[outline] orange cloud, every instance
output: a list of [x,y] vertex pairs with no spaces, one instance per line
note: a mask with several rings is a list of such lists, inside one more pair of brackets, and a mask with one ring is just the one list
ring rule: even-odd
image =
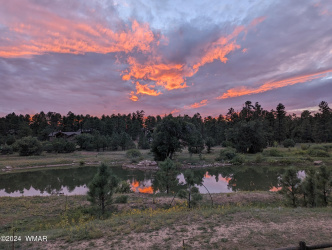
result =
[[293,77],[279,81],[272,82],[268,82],[264,84],[257,88],[248,88],[245,86],[238,87],[230,89],[225,93],[221,96],[217,97],[217,99],[223,99],[241,96],[245,95],[249,95],[256,94],[264,92],[283,87],[306,82],[319,78],[321,78],[332,72],[332,69],[324,71],[323,71],[311,74],[301,76]]
[[210,63],[214,61],[215,60],[219,59],[221,62],[226,63],[228,59],[226,56],[227,55],[231,52],[235,50],[240,48],[242,46],[235,44],[237,43],[233,42],[232,43],[220,46],[219,44],[213,45],[213,47],[204,54],[199,62],[194,65],[193,64],[193,69],[196,70],[200,67],[208,63]]
[[160,92],[155,91],[157,90],[150,89],[148,85],[147,84],[143,85],[142,85],[138,82],[136,82],[136,90],[137,90],[136,94],[140,94],[139,93],[153,96],[157,96],[163,93]]
[[[168,63],[163,62],[161,57],[157,55],[155,51],[151,51],[152,55],[148,60],[143,63],[139,63],[135,58],[129,57],[127,61],[130,68],[122,72],[123,73],[122,80],[147,80],[154,81],[157,85],[161,86],[167,90],[179,89],[187,87],[186,82],[186,77],[190,77],[197,73],[200,67],[215,60],[219,60],[224,63],[226,63],[228,59],[226,56],[233,51],[241,48],[241,46],[237,44],[235,40],[241,32],[247,32],[247,28],[240,26],[235,28],[233,32],[227,36],[222,36],[215,42],[206,46],[201,55],[195,59],[193,63],[182,64]],[[256,25],[264,20],[264,17],[252,21],[249,27]],[[190,108],[196,108],[205,105],[205,103],[198,103]],[[243,52],[248,51],[245,48]]]
[[21,23],[8,23],[7,26],[11,34],[15,35],[16,39],[9,39],[11,45],[4,45],[0,46],[0,57],[20,57],[32,55],[39,55],[47,53],[59,53],[82,54],[90,52],[105,54],[113,52],[125,52],[127,53],[136,49],[143,52],[151,50],[151,43],[155,42],[159,39],[150,29],[148,24],[141,24],[134,20],[131,25],[131,27],[127,26],[122,30],[116,32],[98,23],[83,23],[87,21],[76,21],[62,18],[50,12],[46,12],[44,20],[38,22],[34,20],[27,24]]
[[130,66],[129,70],[124,71],[122,78],[124,80],[135,79],[150,80],[156,82],[156,84],[163,87],[168,90],[184,88],[187,86],[184,80],[184,75],[191,76],[192,74],[185,73],[184,65],[180,64],[176,64],[170,63],[169,64],[161,63],[161,58],[154,58],[149,60],[143,64],[139,63],[135,58],[129,57],[127,61]]
[[261,17],[259,17],[257,18],[252,21],[251,22],[249,26],[251,28],[257,25],[262,22],[267,18],[263,16]]
[[172,114],[179,113],[181,111],[178,109],[173,109],[170,113]]
[[207,63],[210,63],[214,61],[219,59],[221,62],[226,63],[228,59],[226,57],[229,53],[241,47],[240,45],[236,44],[236,42],[232,40],[238,36],[241,32],[245,30],[244,26],[239,26],[229,35],[225,37],[221,37],[215,42],[208,46],[204,53],[201,57],[199,61],[193,65],[193,69],[196,70]]
[[[204,53],[201,57],[199,61],[193,65],[193,69],[194,69],[196,73],[199,68],[200,67],[215,60],[219,60],[224,63],[226,63],[228,59],[226,56],[233,51],[234,51],[241,48],[241,46],[237,44],[235,39],[238,37],[241,32],[243,32],[247,33],[248,32],[248,28],[251,28],[264,21],[266,17],[261,17],[254,19],[247,28],[243,26],[239,26],[235,28],[233,32],[229,35],[225,37],[221,37],[215,42],[208,46]],[[243,53],[247,52],[247,48],[242,50]]]
[[208,101],[209,100],[204,99],[206,100],[202,100],[201,102],[192,104],[188,107],[184,107],[188,109],[191,108],[197,108],[207,105]]
[[138,97],[134,95],[134,93],[135,92],[131,91],[129,99],[131,99],[131,100],[136,102],[137,100],[138,102]]

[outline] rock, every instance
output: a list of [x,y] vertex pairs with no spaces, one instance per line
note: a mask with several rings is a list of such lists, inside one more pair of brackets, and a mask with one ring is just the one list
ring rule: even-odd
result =
[[324,162],[321,161],[314,161],[314,165],[320,165]]
[[5,166],[5,169],[9,170],[13,168],[10,166]]
[[139,166],[157,166],[157,162],[153,161],[145,160],[140,162],[136,165]]

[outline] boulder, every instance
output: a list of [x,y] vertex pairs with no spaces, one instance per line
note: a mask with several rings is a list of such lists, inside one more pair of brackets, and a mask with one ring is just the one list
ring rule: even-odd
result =
[[139,166],[157,166],[157,162],[153,161],[145,160],[140,162],[136,165]]

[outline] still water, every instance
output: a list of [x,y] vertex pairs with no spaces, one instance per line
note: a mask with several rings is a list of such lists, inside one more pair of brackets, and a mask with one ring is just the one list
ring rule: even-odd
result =
[[[22,173],[12,173],[0,174],[0,196],[33,196],[35,195],[46,196],[54,194],[75,195],[86,194],[88,189],[87,186],[97,171],[98,167],[82,167],[77,168],[45,170],[41,170]],[[271,168],[258,166],[252,167],[242,167],[223,167],[207,169],[194,170],[195,175],[204,185],[197,185],[201,193],[207,193],[206,187],[210,193],[226,193],[238,191],[252,191],[256,190],[265,191],[277,191],[278,179],[283,173],[283,169],[272,170]],[[112,172],[121,179],[130,182],[133,192],[150,193],[154,192],[151,186],[155,173],[136,170],[123,169],[120,167],[112,167]],[[179,183],[175,189],[181,188],[184,184],[183,174],[178,175]]]

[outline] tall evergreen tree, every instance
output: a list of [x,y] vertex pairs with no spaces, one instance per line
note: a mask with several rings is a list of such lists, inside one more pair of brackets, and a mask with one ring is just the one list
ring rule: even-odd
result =
[[282,188],[281,192],[285,194],[288,200],[293,207],[296,207],[298,203],[298,197],[297,197],[300,192],[300,187],[301,179],[297,176],[297,172],[295,169],[291,168],[286,170],[286,171],[280,180],[280,183]]
[[102,214],[104,214],[106,206],[111,204],[112,202],[112,197],[118,185],[119,181],[117,177],[110,172],[105,164],[101,164],[96,175],[94,176],[93,180],[89,183],[88,200],[93,204],[97,204],[101,209]]
[[286,126],[285,122],[286,114],[285,107],[283,104],[279,103],[276,109],[276,136],[275,134],[276,139],[279,143],[283,141],[286,137],[286,133],[285,132]]

